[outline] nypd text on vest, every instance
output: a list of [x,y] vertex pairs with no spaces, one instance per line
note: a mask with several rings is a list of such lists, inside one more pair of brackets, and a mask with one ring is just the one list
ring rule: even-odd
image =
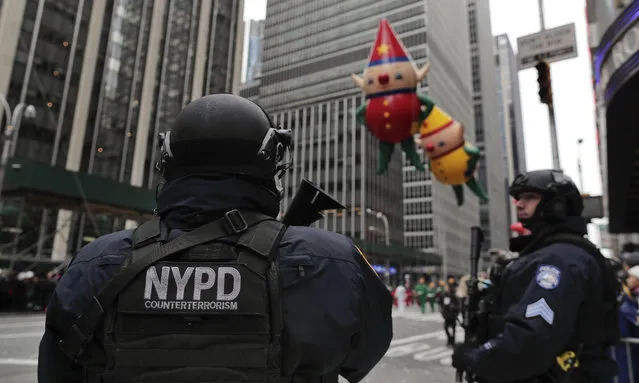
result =
[[[241,288],[241,274],[235,267],[217,267],[217,279],[215,269],[211,267],[193,266],[182,268],[174,266],[162,266],[158,276],[158,266],[152,266],[147,269],[144,296],[146,309],[175,310],[238,310],[238,304],[235,300],[239,295]],[[215,300],[202,300],[202,293],[212,289],[215,286]],[[227,276],[232,278],[231,291],[225,291],[225,283]],[[169,289],[175,292],[174,300],[167,297]],[[152,299],[154,289],[159,299]],[[184,294],[188,287],[192,294]]]

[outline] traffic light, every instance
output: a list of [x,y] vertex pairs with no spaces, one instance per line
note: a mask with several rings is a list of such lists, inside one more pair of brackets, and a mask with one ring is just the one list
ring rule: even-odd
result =
[[551,84],[550,69],[548,63],[542,60],[537,63],[535,67],[537,69],[538,73],[539,92],[538,92],[540,99],[541,103],[548,104],[552,104],[552,89]]

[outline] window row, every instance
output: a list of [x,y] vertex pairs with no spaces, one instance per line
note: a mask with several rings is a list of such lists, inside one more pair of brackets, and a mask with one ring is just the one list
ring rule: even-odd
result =
[[421,249],[426,249],[434,247],[434,239],[432,235],[426,235],[422,236],[405,236],[405,246],[410,248]]
[[404,232],[412,232],[433,231],[433,220],[431,216],[426,218],[410,219],[404,219]]

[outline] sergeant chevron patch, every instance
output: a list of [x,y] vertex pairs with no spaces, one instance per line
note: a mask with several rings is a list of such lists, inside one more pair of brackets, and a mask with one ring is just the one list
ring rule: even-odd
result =
[[539,316],[550,325],[554,324],[553,323],[554,317],[554,312],[547,303],[543,297],[537,301],[528,305],[526,308],[525,318],[533,318]]

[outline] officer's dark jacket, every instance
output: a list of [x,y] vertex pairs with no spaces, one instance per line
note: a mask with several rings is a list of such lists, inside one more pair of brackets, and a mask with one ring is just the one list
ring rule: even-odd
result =
[[[579,367],[597,382],[614,374],[614,362],[607,357],[605,347],[600,344],[593,344],[588,341],[587,334],[580,334],[578,330],[589,315],[589,310],[602,310],[603,304],[602,273],[593,256],[573,244],[556,243],[523,254],[506,268],[500,280],[498,303],[504,320],[503,332],[470,353],[471,364],[470,369],[479,376],[491,382],[511,382],[541,376],[557,364],[556,357],[567,351],[577,352],[580,343],[585,343]],[[569,232],[581,235],[585,234],[585,221],[576,217],[548,232]],[[590,328],[591,333],[597,330]]]
[[[337,371],[351,382],[360,381],[386,353],[392,337],[391,295],[350,239],[328,231],[305,227],[289,227],[281,241],[279,257],[282,304],[284,316],[283,345],[283,373],[288,376],[295,374],[317,377]],[[124,259],[131,251],[133,230],[126,230],[102,236],[80,250],[59,283],[47,310],[46,329],[40,344],[38,372],[39,383],[58,382],[72,383],[82,381],[82,368],[72,363],[58,348],[58,343],[91,299],[119,269]],[[220,216],[230,209],[252,209],[275,217],[280,204],[276,197],[247,181],[222,177],[197,178],[190,177],[166,184],[158,197],[159,212],[172,230],[171,237],[176,237],[183,230],[190,230]]]

